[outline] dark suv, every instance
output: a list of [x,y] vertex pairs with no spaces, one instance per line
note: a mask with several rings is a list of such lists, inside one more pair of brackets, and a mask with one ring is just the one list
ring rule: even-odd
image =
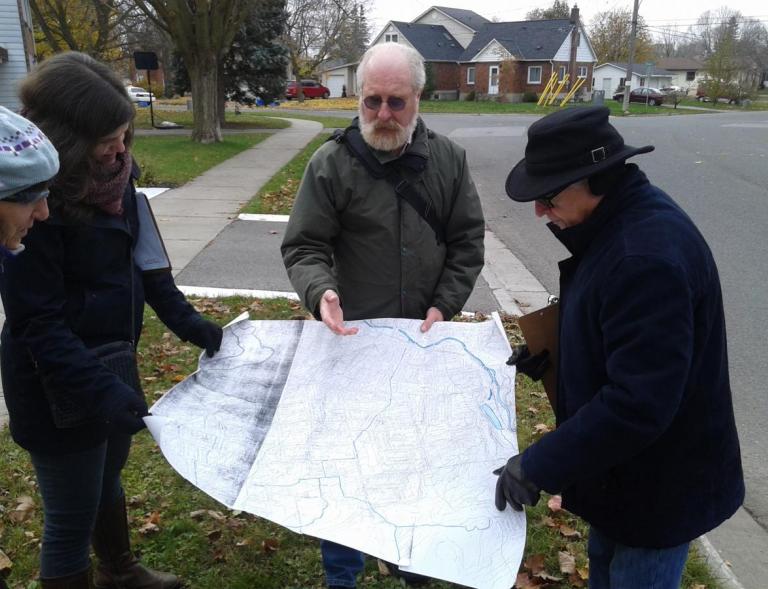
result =
[[[303,92],[305,98],[320,98],[327,99],[330,95],[329,89],[316,81],[307,79],[308,80],[301,80],[301,85]],[[298,87],[296,81],[288,81],[285,94],[287,101],[298,97]]]

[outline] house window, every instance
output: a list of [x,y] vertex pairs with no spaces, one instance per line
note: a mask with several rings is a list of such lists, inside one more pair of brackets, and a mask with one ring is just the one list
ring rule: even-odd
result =
[[467,84],[470,85],[474,85],[475,83],[475,66],[471,66],[467,68]]
[[563,80],[566,74],[566,66],[561,65],[558,69],[558,80],[561,81]]
[[694,71],[687,71],[686,74],[686,81],[690,82],[695,80],[696,74],[696,72]]
[[527,84],[540,84],[542,75],[542,66],[528,66],[528,73]]
[[397,43],[398,41],[398,34],[385,34],[385,42],[390,42]]
[[578,78],[587,78],[588,68],[587,66],[579,66],[578,69]]
[[622,77],[619,81],[619,85],[620,87],[624,87],[625,86],[626,78]]

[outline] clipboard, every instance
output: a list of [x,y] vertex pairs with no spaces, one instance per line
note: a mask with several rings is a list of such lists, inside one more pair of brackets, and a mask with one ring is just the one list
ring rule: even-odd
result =
[[550,365],[543,375],[542,382],[552,409],[556,412],[557,367],[558,363],[559,333],[559,304],[555,303],[528,314],[519,317],[518,322],[526,343],[531,354],[537,354],[545,349],[549,350]]

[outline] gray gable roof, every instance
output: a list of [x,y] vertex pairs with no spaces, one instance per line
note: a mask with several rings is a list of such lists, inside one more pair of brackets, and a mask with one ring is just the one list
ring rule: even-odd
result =
[[392,23],[421,55],[425,61],[457,61],[463,51],[462,47],[443,25],[416,24],[397,21],[392,21]]
[[[643,77],[647,75],[656,76],[673,76],[672,72],[652,66],[649,71],[645,64],[633,64],[632,69],[633,74]],[[611,62],[605,64],[600,64],[596,67],[600,65],[611,65],[625,71],[627,67],[627,63]]]
[[476,31],[483,25],[490,22],[488,19],[478,14],[471,10],[436,6],[431,7],[438,10],[439,10],[468,27]]
[[528,60],[552,59],[555,55],[571,31],[571,25],[568,19],[549,19],[544,20],[492,23],[485,24],[475,35],[473,40],[458,60],[463,61],[470,61],[492,41],[496,40],[517,59]]

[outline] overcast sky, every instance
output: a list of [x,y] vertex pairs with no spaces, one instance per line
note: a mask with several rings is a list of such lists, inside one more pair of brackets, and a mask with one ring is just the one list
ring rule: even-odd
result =
[[[552,4],[552,0],[543,0],[538,3],[532,0],[521,0],[517,2],[506,0],[437,0],[433,3],[426,0],[373,0],[373,7],[368,18],[372,25],[373,36],[377,36],[385,24],[390,20],[409,21],[415,18],[434,5],[470,9],[489,19],[496,17],[501,21],[511,21],[524,20],[527,12],[535,8],[546,8]],[[721,0],[640,0],[640,14],[650,28],[666,25],[677,25],[681,31],[685,31],[688,26],[695,23],[699,15],[707,10],[716,11],[725,4]],[[582,22],[589,25],[593,16],[598,12],[625,7],[631,10],[633,6],[632,1],[602,0],[582,0],[577,2],[580,9]],[[740,11],[743,15],[760,20],[768,26],[768,2],[764,0],[729,0],[727,6],[731,9]]]

